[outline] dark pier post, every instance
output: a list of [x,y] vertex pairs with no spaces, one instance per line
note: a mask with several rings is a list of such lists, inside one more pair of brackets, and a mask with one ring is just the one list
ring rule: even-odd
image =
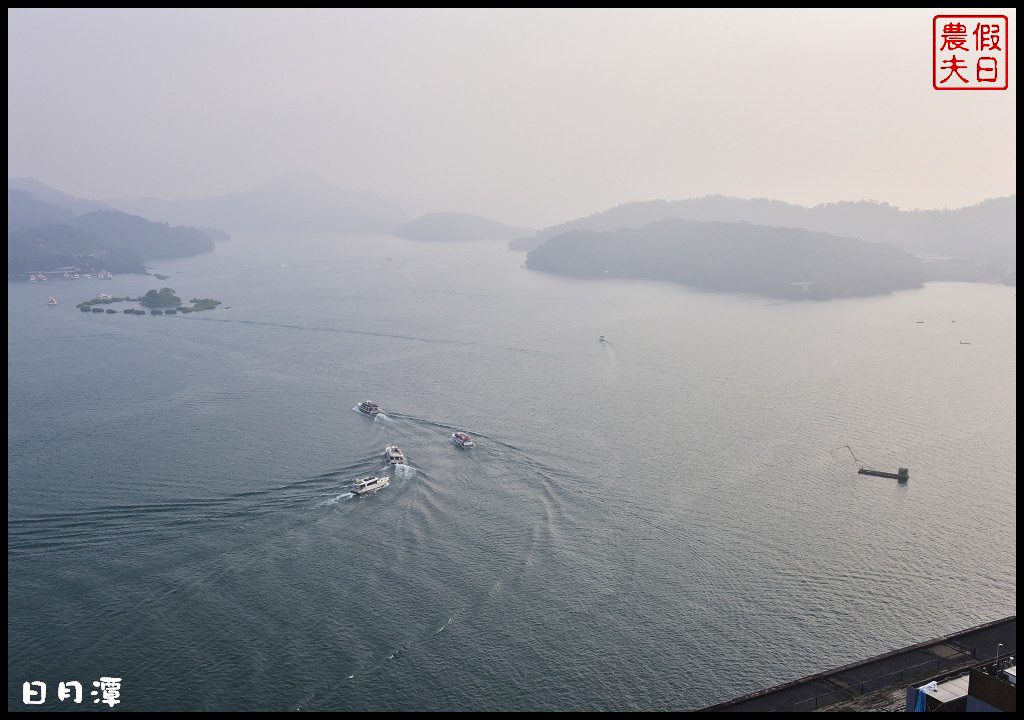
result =
[[909,479],[909,469],[900,467],[898,473],[894,473],[863,468],[859,469],[857,473],[861,474],[896,479],[901,483],[906,483]]

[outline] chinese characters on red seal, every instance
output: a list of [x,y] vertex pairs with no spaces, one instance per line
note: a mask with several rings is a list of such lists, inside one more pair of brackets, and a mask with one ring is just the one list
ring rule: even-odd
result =
[[933,87],[938,90],[1005,90],[1008,86],[1008,17],[1003,15],[938,15],[933,18]]

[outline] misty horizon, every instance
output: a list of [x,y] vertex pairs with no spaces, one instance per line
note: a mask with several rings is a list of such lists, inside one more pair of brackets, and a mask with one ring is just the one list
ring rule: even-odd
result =
[[[288,184],[292,181],[314,180],[330,184],[342,190],[370,194],[387,199],[384,195],[367,188],[349,187],[334,183],[315,171],[298,171],[275,175],[262,182],[211,195],[192,195],[169,197],[148,196],[104,197],[78,196],[41,178],[30,176],[8,177],[9,186],[15,186],[24,181],[37,182],[81,200],[107,204],[135,201],[185,202],[193,200],[214,199],[220,197]],[[672,203],[717,198],[744,201],[765,201],[784,204],[804,209],[812,209],[830,205],[866,203],[888,206],[902,212],[923,212],[956,210],[978,206],[993,200],[1015,197],[1015,192],[1000,196],[988,197],[969,203],[931,208],[904,207],[880,198],[837,198],[808,205],[773,196],[746,197],[710,192],[687,197],[657,197],[626,199],[609,206],[596,209],[591,213],[585,213],[582,217],[598,214],[621,206],[651,202]],[[431,215],[464,213],[477,215],[463,208],[447,207],[428,208],[421,213],[409,213],[418,217]],[[536,229],[558,225],[581,216],[570,215],[544,226],[532,226]],[[486,216],[486,219],[509,224],[513,223],[506,218]]]
[[[935,93],[928,72],[931,15],[924,10],[850,11],[284,11],[8,10],[8,177],[33,177],[78,197],[187,199],[241,192],[294,173],[315,173],[335,185],[384,197],[415,214],[464,211],[515,225],[542,227],[632,201],[704,197],[769,198],[807,207],[841,201],[879,201],[907,210],[952,209],[1015,193],[1015,89],[985,93]],[[1010,78],[1015,77],[1015,45],[1010,45]],[[713,58],[715,63],[694,65],[694,58]]]

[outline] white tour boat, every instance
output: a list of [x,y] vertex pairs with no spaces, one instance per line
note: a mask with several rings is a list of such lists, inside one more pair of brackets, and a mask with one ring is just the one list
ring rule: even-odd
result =
[[358,496],[372,493],[390,485],[388,477],[372,477],[359,478],[352,486],[350,492],[354,495]]
[[358,411],[368,415],[376,415],[382,412],[378,404],[372,401],[367,400],[359,403],[357,407]]
[[401,449],[396,446],[388,446],[384,453],[390,465],[406,464],[406,459]]

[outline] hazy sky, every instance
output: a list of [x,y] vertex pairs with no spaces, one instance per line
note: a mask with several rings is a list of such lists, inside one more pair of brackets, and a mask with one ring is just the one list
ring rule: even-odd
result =
[[907,208],[957,207],[1016,192],[1016,27],[1014,10],[982,11],[1009,15],[1010,86],[1008,91],[940,92],[932,89],[932,16],[943,10],[803,11],[706,10],[388,11],[8,10],[8,175],[34,177],[77,196],[180,198],[246,189],[283,173],[311,170],[343,186],[376,192],[416,213],[435,210],[477,212],[502,221],[542,226],[633,200],[676,199],[716,193],[745,197],[770,197],[803,204],[842,199],[879,199]]

